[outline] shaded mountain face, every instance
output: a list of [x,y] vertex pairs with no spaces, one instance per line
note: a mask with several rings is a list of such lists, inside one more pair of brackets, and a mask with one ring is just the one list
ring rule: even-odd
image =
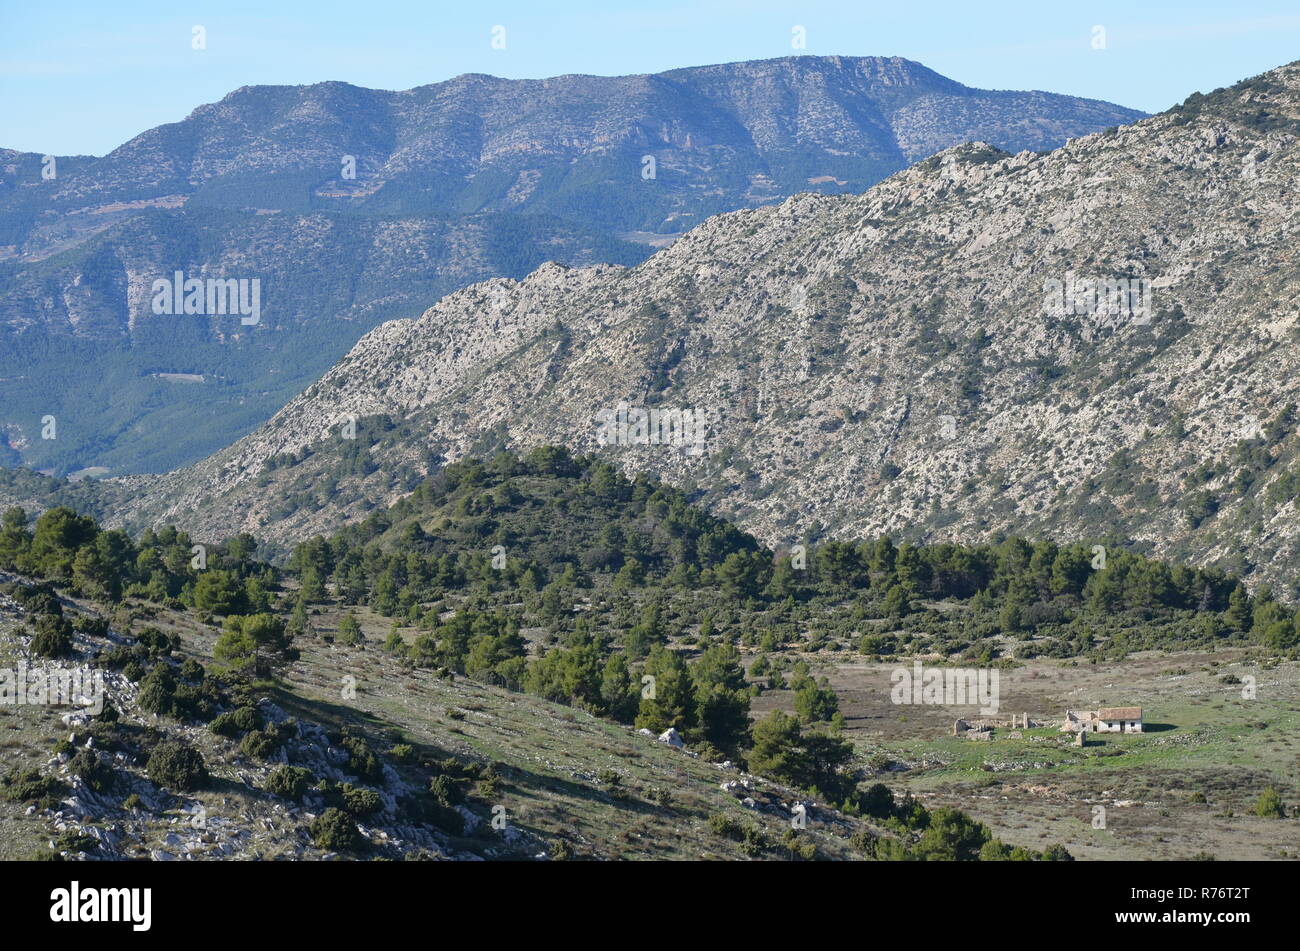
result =
[[[644,250],[548,216],[497,215],[398,217],[352,217],[329,213],[250,216],[217,208],[173,214],[152,212],[133,219],[71,251],[12,273],[4,297],[0,298],[0,321],[21,322],[53,300],[64,309],[59,327],[4,339],[0,367],[0,463],[72,470],[94,465],[107,472],[166,471],[219,449],[262,422],[342,357],[361,334],[383,320],[408,315],[461,285],[496,274],[523,274],[552,257],[576,263],[640,261]],[[177,271],[186,279],[203,278],[206,309],[208,276],[255,275],[259,314],[252,314],[253,287],[249,286],[247,316],[228,305],[226,315],[153,313],[155,279],[175,283]],[[42,418],[54,417],[56,439],[42,440]],[[128,326],[118,340],[118,323],[125,312]]]
[[[1300,115],[1300,69],[1294,64],[1117,131],[1087,136],[1049,154],[1008,156],[981,144],[950,149],[854,197],[797,196],[775,206],[718,216],[635,268],[543,266],[523,281],[493,280],[452,293],[418,319],[386,322],[257,432],[197,465],[165,476],[114,480],[97,487],[113,520],[139,526],[173,521],[209,538],[246,530],[283,544],[328,530],[400,495],[442,462],[495,448],[557,444],[604,453],[628,471],[653,470],[774,546],[827,535],[978,539],[1008,529],[1032,536],[1128,538],[1141,549],[1250,574],[1256,582],[1292,583],[1297,563],[1300,445],[1292,407],[1300,398],[1300,274],[1296,267]],[[656,410],[664,441],[646,445],[639,409]]]
[[[1052,148],[1073,137],[1140,118],[1143,114],[1106,103],[1036,92],[989,92],[966,87],[899,58],[797,57],[625,77],[568,76],[528,82],[473,75],[397,93],[334,83],[300,87],[245,87],[173,124],[147,131],[103,158],[54,157],[0,150],[0,441],[0,463],[66,471],[155,472],[194,460],[244,434],[319,375],[380,320],[408,315],[457,287],[492,276],[520,278],[543,262],[633,264],[714,213],[775,204],[798,192],[857,193],[936,150],[976,138],[1013,151]],[[184,280],[257,280],[263,305],[256,325],[226,313],[160,314],[153,307],[153,282],[181,272]],[[39,438],[46,415],[61,422],[58,439]]]

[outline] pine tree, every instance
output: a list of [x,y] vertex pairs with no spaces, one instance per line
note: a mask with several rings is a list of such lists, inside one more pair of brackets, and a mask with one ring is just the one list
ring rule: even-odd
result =
[[633,690],[631,678],[624,655],[616,653],[611,655],[605,665],[602,675],[600,694],[601,700],[607,715],[621,722],[629,722],[633,717],[639,700]]

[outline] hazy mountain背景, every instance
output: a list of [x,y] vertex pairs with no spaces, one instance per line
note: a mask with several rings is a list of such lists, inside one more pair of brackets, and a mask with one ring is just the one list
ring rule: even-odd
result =
[[[1107,103],[1047,93],[974,90],[901,58],[804,56],[623,77],[568,76],[524,82],[474,74],[398,93],[339,84],[245,87],[177,122],[147,131],[103,158],[0,154],[0,464],[96,475],[162,471],[192,462],[255,427],[336,361],[361,335],[385,319],[408,316],[455,288],[493,276],[520,278],[543,262],[632,264],[714,213],[776,203],[796,192],[856,193],[937,150],[975,139],[1012,151],[1046,149],[1144,114]],[[151,283],[179,271],[187,278],[260,280],[263,314],[254,327],[231,316],[153,314]],[[57,419],[58,439],[40,439],[45,416]]]
[[[1006,155],[983,145],[957,147],[892,177],[859,197],[798,196],[775,206],[717,216],[636,268],[543,266],[523,281],[493,280],[449,295],[418,319],[386,322],[257,432],[197,465],[171,474],[101,483],[98,512],[130,526],[176,522],[207,538],[245,529],[280,546],[335,527],[399,496],[446,460],[499,447],[563,443],[585,451],[598,449],[597,416],[618,405],[700,409],[708,417],[707,449],[697,455],[672,446],[606,446],[627,470],[654,470],[772,545],[828,535],[975,538],[1001,531],[1051,537],[1118,536],[1162,556],[1224,567],[1257,580],[1284,581],[1297,544],[1296,323],[1294,248],[1300,70],[1292,64],[1124,128],[1079,139],[1049,154]],[[1076,312],[1045,290],[1073,278],[1150,280],[1149,316]],[[8,492],[15,498],[52,490],[22,476]]]

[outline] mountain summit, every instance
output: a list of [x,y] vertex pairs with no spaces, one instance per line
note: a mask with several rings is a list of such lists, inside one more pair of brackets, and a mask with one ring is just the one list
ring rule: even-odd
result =
[[[1041,92],[986,91],[970,88],[902,58],[798,56],[619,77],[569,75],[541,80],[513,80],[473,74],[400,92],[366,89],[335,81],[305,86],[249,86],[196,110],[183,121],[149,130],[101,159],[80,159],[54,182],[43,182],[12,152],[4,212],[38,203],[42,211],[113,216],[140,208],[104,208],[107,203],[290,211],[363,209],[370,214],[460,214],[498,210],[556,213],[605,228],[673,233],[716,212],[771,202],[799,191],[858,192],[916,160],[964,141],[981,140],[1012,151],[1052,149],[1072,137],[1140,119],[1144,113],[1103,102]],[[60,242],[53,223],[33,221],[26,240],[8,250],[16,257],[37,257]]]

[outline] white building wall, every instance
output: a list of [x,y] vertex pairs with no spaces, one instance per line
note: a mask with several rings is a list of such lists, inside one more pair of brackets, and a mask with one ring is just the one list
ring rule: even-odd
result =
[[1142,725],[1141,721],[1124,721],[1122,720],[1110,721],[1103,720],[1098,723],[1097,730],[1100,732],[1142,732]]

